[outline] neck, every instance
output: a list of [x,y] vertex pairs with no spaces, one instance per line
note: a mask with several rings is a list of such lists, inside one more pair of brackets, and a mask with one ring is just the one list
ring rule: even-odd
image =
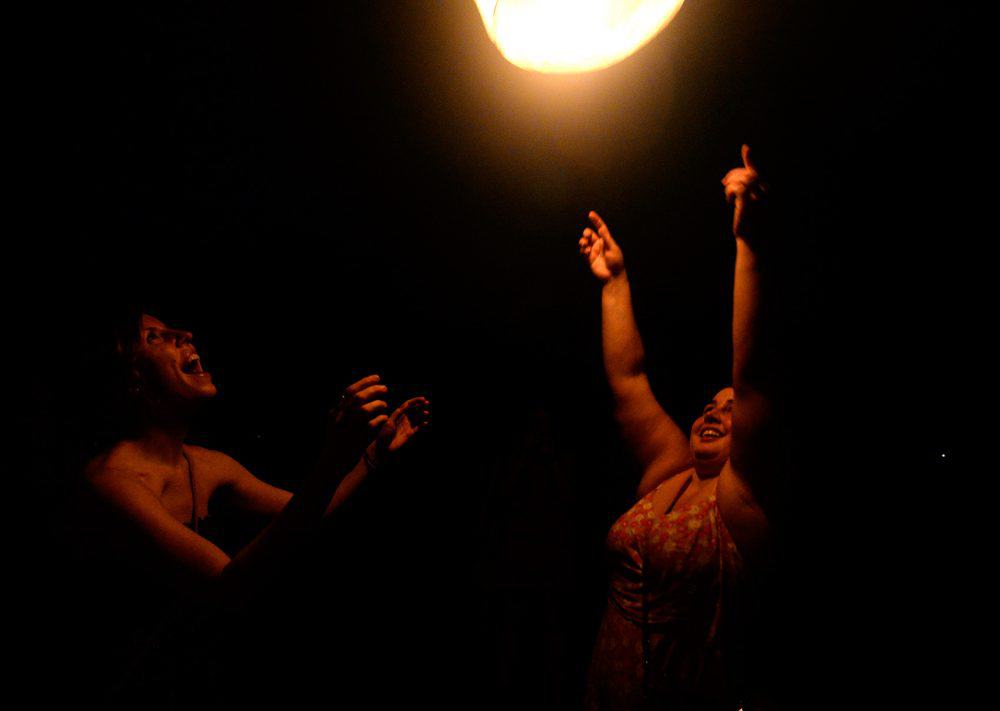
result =
[[718,477],[727,460],[718,461],[716,460],[698,460],[697,457],[694,461],[694,468],[697,478],[701,481],[712,479]]
[[141,427],[137,436],[134,441],[135,445],[146,454],[153,458],[169,464],[177,464],[183,456],[183,443],[188,431],[188,422],[179,419],[171,421],[148,421]]

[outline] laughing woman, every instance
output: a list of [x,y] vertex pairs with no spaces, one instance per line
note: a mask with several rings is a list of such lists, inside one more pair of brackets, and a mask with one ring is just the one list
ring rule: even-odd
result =
[[723,180],[726,198],[734,207],[733,233],[736,239],[733,333],[733,385],[716,393],[686,435],[656,401],[645,372],[643,346],[636,326],[622,251],[597,213],[589,213],[593,228],[585,228],[579,247],[602,286],[603,351],[606,373],[614,398],[615,416],[629,446],[642,468],[636,504],[611,527],[607,543],[613,566],[607,607],[592,657],[588,683],[588,707],[596,709],[736,709],[739,698],[734,615],[745,571],[765,542],[768,525],[761,503],[770,496],[770,449],[764,442],[771,421],[772,371],[759,344],[761,283],[754,225],[764,191],[745,145],[742,167],[731,170]]
[[[114,340],[114,369],[124,428],[118,441],[87,464],[84,473],[87,506],[80,530],[93,534],[80,544],[88,558],[97,561],[92,569],[108,571],[122,608],[110,610],[109,621],[116,614],[133,622],[131,649],[121,661],[132,671],[109,671],[105,678],[120,694],[133,698],[136,688],[160,694],[171,694],[172,674],[153,669],[159,662],[139,659],[151,648],[162,647],[162,639],[149,639],[164,630],[164,612],[174,607],[248,599],[307,543],[373,471],[387,462],[428,422],[428,400],[414,397],[390,413],[386,401],[388,389],[375,374],[348,386],[329,418],[324,445],[316,467],[294,494],[261,481],[230,456],[185,442],[192,416],[218,392],[194,345],[191,333],[171,328],[147,313],[128,319]],[[249,544],[231,556],[212,539],[210,514],[221,511],[247,514],[268,523]],[[139,673],[146,681],[136,680],[136,666],[144,667]],[[163,685],[148,679],[166,679]],[[143,705],[155,700],[143,696]]]

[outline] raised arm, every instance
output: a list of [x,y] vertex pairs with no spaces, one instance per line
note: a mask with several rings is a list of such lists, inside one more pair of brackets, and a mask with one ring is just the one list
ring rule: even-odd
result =
[[762,268],[758,246],[762,238],[760,220],[762,205],[766,192],[750,154],[749,146],[743,145],[742,150],[743,166],[730,171],[723,180],[726,198],[734,208],[733,231],[736,241],[736,260],[734,276],[733,343],[733,386],[735,393],[730,461],[721,474],[719,496],[729,527],[741,529],[745,540],[759,540],[763,510],[759,504],[769,501],[774,477],[775,459],[773,402],[777,368],[774,362],[774,350],[764,343],[769,328],[768,320],[773,312],[769,299],[771,286],[765,276],[768,272]]
[[320,525],[338,489],[355,466],[365,448],[389,420],[383,398],[387,389],[379,383],[377,376],[370,376],[350,386],[331,419],[326,444],[316,468],[293,496],[271,486],[257,492],[257,505],[263,510],[287,501],[273,521],[247,546],[231,559],[226,553],[173,518],[153,492],[138,477],[112,470],[95,472],[88,477],[94,490],[121,525],[119,539],[139,561],[183,588],[196,592],[242,593],[252,590],[259,583],[273,576],[283,562],[304,544]]
[[580,252],[588,259],[592,272],[602,284],[602,341],[605,370],[614,399],[615,417],[631,450],[642,468],[642,475],[637,494],[643,496],[667,478],[691,467],[689,439],[657,402],[646,374],[644,350],[633,312],[630,287],[621,250],[604,222],[596,212],[589,212],[594,229],[586,228],[579,242]]
[[416,397],[407,400],[394,410],[382,426],[376,438],[367,448],[363,457],[338,486],[327,509],[326,515],[330,516],[337,508],[344,504],[369,476],[376,470],[392,464],[400,450],[418,433],[428,426],[430,418],[429,401],[424,397]]
[[[414,397],[400,404],[382,425],[377,437],[367,447],[364,454],[338,485],[327,507],[326,516],[331,516],[337,508],[343,505],[374,471],[390,465],[408,441],[427,426],[430,418],[429,401],[423,397]],[[234,459],[222,453],[202,450],[213,459],[213,466],[224,474],[226,503],[236,510],[271,519],[280,514],[292,497],[291,493],[260,480]]]

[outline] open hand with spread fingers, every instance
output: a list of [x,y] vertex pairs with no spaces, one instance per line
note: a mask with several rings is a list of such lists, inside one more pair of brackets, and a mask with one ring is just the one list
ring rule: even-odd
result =
[[730,170],[722,180],[727,202],[734,206],[733,233],[735,237],[746,240],[754,236],[755,219],[759,213],[759,204],[768,191],[761,181],[757,168],[751,158],[750,146],[743,144],[742,149],[743,166]]
[[591,211],[588,216],[594,228],[584,228],[582,236],[578,241],[580,253],[587,258],[592,272],[603,284],[624,273],[624,259],[621,249],[613,238],[606,224],[596,212]]
[[376,442],[376,448],[380,459],[390,456],[401,449],[414,436],[429,425],[430,419],[430,402],[424,397],[414,397],[401,404],[388,418],[381,427]]

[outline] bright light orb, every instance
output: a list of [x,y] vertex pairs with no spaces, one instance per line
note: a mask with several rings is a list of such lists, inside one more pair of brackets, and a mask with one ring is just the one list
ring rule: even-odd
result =
[[507,60],[524,69],[547,73],[578,73],[605,68],[630,56],[653,38],[673,19],[685,0],[476,0],[489,36]]

